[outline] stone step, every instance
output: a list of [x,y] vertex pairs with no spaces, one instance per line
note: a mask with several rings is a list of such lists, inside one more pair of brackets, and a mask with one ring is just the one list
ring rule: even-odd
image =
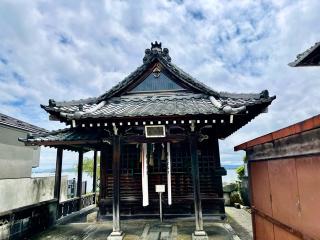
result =
[[154,231],[153,231],[149,233],[146,240],[159,240],[160,236],[160,232]]
[[170,224],[166,224],[160,223],[162,224],[154,224],[150,226],[149,224],[146,224],[143,232],[139,240],[176,240],[177,236],[177,227]]

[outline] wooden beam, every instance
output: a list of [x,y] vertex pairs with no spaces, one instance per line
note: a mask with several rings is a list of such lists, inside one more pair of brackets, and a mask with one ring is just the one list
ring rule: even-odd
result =
[[147,138],[143,135],[138,135],[126,136],[122,137],[123,142],[130,144],[143,143],[154,143],[173,142],[180,142],[185,140],[186,138],[187,140],[187,135],[183,134],[173,134],[169,135],[165,136],[167,137],[151,138]]
[[96,144],[100,143],[103,141],[100,139],[96,140],[81,140],[69,141],[71,140],[65,141],[34,141],[24,142],[26,146],[34,146],[36,145],[47,146],[66,145],[79,145]]
[[196,229],[194,233],[193,234],[193,239],[194,239],[198,237],[202,239],[207,238],[207,236],[204,230],[203,229],[203,223],[202,210],[200,192],[200,186],[199,169],[198,156],[197,152],[198,148],[198,134],[192,132],[189,136],[189,143],[191,160],[192,174],[193,189],[194,195],[194,207],[195,213]]
[[55,197],[58,201],[58,202],[60,201],[60,197],[61,181],[62,163],[63,154],[63,150],[62,148],[58,148],[57,150],[56,161],[55,179],[54,194],[54,199]]
[[78,168],[77,185],[77,197],[79,197],[78,210],[80,210],[82,206],[81,205],[82,188],[82,180],[83,164],[83,150],[80,150],[79,153],[78,164]]
[[93,171],[93,185],[94,199],[94,203],[96,203],[96,190],[97,174],[97,150],[95,150],[94,153]]
[[[258,215],[262,218],[270,223],[271,223],[284,231],[288,232],[297,237],[300,239],[314,240],[318,239],[311,236],[308,236],[309,233],[305,234],[304,232],[297,228],[293,227],[281,222],[273,217],[270,216],[259,210],[253,206],[252,209],[253,216]],[[254,228],[254,231],[258,230]],[[255,224],[255,223],[256,222],[252,223]],[[256,237],[256,234],[255,235]]]

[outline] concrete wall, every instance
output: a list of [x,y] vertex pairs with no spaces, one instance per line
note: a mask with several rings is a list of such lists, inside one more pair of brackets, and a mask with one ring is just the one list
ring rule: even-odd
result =
[[32,167],[36,167],[39,165],[40,153],[40,147],[26,147],[23,143],[18,141],[18,137],[26,137],[27,132],[18,129],[0,125],[0,179],[13,178],[22,178],[31,177]]
[[[0,213],[11,210],[17,208],[30,205],[44,201],[53,199],[55,177],[41,177],[39,178],[32,178],[10,179],[4,179],[0,180]],[[67,198],[67,176],[63,176],[61,183],[61,199],[64,200]]]

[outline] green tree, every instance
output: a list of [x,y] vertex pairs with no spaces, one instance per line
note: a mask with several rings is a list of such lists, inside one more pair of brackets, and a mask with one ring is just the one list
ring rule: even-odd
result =
[[[93,158],[85,157],[83,161],[83,172],[87,173],[89,176],[93,177],[93,166],[94,160]],[[97,156],[97,180],[100,180],[100,170],[99,172],[100,166],[100,156]],[[75,168],[78,169],[78,165],[77,164]]]
[[[238,177],[240,180],[243,176],[244,178],[245,173],[245,169],[244,165],[240,166],[236,169],[237,175],[238,173]],[[244,164],[247,164],[248,162],[248,160],[247,155],[244,155],[243,160]]]
[[244,166],[242,165],[243,166],[239,166],[236,170],[236,171],[238,175],[239,180],[240,179],[244,176],[245,172]]

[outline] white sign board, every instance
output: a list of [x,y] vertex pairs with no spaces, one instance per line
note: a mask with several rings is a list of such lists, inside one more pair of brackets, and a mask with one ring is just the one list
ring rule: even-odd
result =
[[155,138],[164,137],[166,136],[165,127],[164,125],[148,125],[146,126],[145,127],[145,133],[147,138]]
[[160,193],[161,191],[161,193],[165,192],[165,185],[155,185],[156,188],[155,189],[156,192]]

